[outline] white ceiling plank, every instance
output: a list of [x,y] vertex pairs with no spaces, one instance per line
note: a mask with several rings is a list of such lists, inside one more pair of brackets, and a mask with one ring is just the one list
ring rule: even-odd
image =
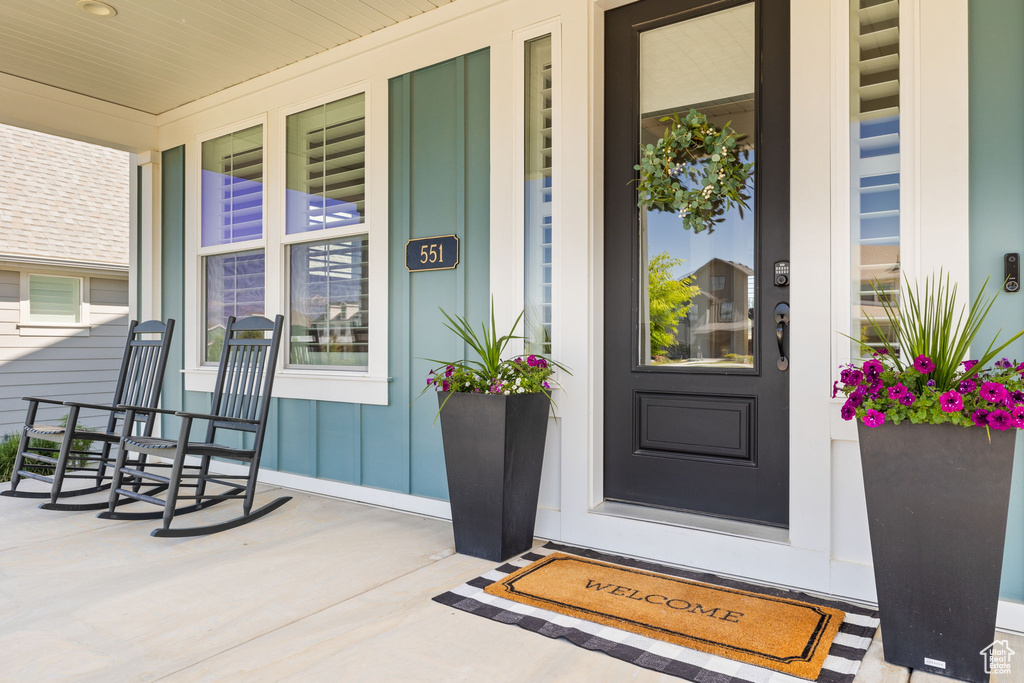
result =
[[350,6],[339,0],[295,0],[297,4],[306,7],[327,19],[343,26],[349,26],[352,30],[364,35],[371,33],[384,27],[383,25],[370,19],[357,12],[353,12]]
[[119,12],[114,18],[99,18],[80,11],[73,0],[0,0],[0,72],[151,114],[159,114],[339,46],[347,42],[449,3],[445,0],[110,0]]

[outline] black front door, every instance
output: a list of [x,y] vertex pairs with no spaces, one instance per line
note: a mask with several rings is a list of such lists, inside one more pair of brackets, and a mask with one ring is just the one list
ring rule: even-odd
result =
[[[779,356],[788,354],[788,325],[781,328],[785,353],[780,355],[776,309],[789,300],[788,282],[776,282],[776,266],[789,268],[789,17],[787,1],[643,0],[606,13],[605,112],[605,381],[604,498],[784,526],[788,523],[788,369]],[[684,116],[692,107],[706,114],[714,126],[728,124],[744,136],[744,155],[755,162],[749,211],[728,213],[712,232],[688,232],[675,214],[638,210],[635,180],[640,146],[656,141],[665,131],[661,118],[676,111]]]

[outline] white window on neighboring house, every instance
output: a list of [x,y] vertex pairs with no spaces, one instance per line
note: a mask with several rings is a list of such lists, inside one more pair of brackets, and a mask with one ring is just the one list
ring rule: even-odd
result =
[[24,293],[23,298],[22,323],[27,325],[56,326],[79,326],[87,323],[83,304],[84,300],[85,285],[84,278],[32,273],[25,276],[23,280]]

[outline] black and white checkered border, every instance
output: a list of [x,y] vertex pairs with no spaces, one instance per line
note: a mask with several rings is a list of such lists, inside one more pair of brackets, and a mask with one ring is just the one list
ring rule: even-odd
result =
[[515,625],[551,638],[564,638],[580,647],[599,651],[635,665],[699,683],[807,683],[805,679],[715,655],[700,652],[619,629],[493,596],[483,591],[485,587],[519,569],[554,552],[560,552],[683,578],[771,596],[799,600],[842,610],[846,615],[817,679],[818,683],[850,683],[854,679],[879,623],[876,611],[840,601],[819,598],[796,592],[755,585],[716,576],[549,542],[475,579],[433,598],[436,602],[497,621]]

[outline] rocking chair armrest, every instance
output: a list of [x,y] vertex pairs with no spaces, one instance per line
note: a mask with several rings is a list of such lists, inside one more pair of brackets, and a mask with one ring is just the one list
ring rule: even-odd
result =
[[248,419],[214,415],[181,411],[173,413],[180,417],[186,417],[194,419],[214,421],[256,425],[259,424],[259,420],[252,420]]
[[74,401],[64,401],[63,405],[71,407],[75,407],[87,409],[102,410],[110,412],[123,412],[125,411],[121,408],[112,404],[96,404]]
[[176,411],[172,409],[167,409],[151,407],[147,407],[127,404],[119,404],[117,407],[118,410],[127,411],[131,411],[139,413],[155,413],[171,415],[175,415]]
[[37,403],[41,403],[55,405],[65,405],[65,402],[61,400],[50,399],[37,397],[22,397],[22,400],[25,401]]

